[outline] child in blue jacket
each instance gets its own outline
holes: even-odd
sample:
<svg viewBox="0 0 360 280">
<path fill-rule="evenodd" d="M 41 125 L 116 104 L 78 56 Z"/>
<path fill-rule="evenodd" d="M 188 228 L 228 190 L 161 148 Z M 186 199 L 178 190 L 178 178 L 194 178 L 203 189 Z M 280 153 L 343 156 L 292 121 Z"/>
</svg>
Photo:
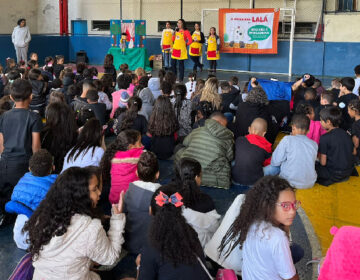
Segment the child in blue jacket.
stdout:
<svg viewBox="0 0 360 280">
<path fill-rule="evenodd" d="M 18 248 L 25 250 L 28 249 L 29 244 L 26 241 L 29 234 L 21 232 L 24 226 L 40 203 L 45 197 L 49 189 L 56 179 L 57 175 L 55 174 L 51 174 L 54 168 L 52 155 L 45 149 L 40 149 L 38 152 L 34 153 L 29 162 L 29 168 L 30 172 L 26 173 L 18 182 L 13 191 L 10 201 L 5 205 L 5 210 L 10 213 L 14 213 L 18 215 L 14 226 L 14 240 Z"/>
</svg>

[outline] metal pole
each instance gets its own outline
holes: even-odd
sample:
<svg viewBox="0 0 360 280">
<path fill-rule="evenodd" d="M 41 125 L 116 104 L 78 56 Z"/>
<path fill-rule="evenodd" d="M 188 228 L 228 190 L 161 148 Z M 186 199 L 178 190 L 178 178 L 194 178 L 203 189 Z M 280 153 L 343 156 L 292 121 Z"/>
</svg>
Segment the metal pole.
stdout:
<svg viewBox="0 0 360 280">
<path fill-rule="evenodd" d="M 180 17 L 182 20 L 183 16 L 183 0 L 181 0 L 180 3 L 180 10 L 181 14 Z"/>
<path fill-rule="evenodd" d="M 255 0 L 250 0 L 250 9 L 253 9 L 255 5 L 253 4 L 255 4 Z"/>
<path fill-rule="evenodd" d="M 293 48 L 294 35 L 295 29 L 295 12 L 293 8 L 291 11 L 291 28 L 290 37 L 289 62 L 289 68 L 288 73 L 289 79 L 292 75 L 292 72 Z"/>
<path fill-rule="evenodd" d="M 120 20 L 122 20 L 122 0 L 120 0 Z"/>
</svg>

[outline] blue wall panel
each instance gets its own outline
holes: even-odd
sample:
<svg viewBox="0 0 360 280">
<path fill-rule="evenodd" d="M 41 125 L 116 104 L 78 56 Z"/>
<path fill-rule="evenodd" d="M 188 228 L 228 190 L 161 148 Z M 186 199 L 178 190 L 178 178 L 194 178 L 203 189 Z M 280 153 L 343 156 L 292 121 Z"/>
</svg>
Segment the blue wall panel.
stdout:
<svg viewBox="0 0 360 280">
<path fill-rule="evenodd" d="M 61 54 L 65 56 L 65 61 L 68 61 L 69 57 L 68 54 L 69 38 L 66 36 L 56 36 L 36 35 L 32 35 L 32 39 L 30 43 L 28 55 L 32 52 L 36 52 L 39 56 L 39 61 L 42 65 L 46 56 L 53 56 Z M 14 47 L 11 41 L 11 35 L 0 35 L 0 63 L 5 65 L 5 61 L 7 57 L 15 58 L 16 61 L 16 55 Z"/>
<path fill-rule="evenodd" d="M 323 62 L 324 42 L 310 42 L 298 41 L 294 43 L 293 56 L 293 74 L 297 74 L 297 75 L 311 72 L 310 73 L 314 75 L 323 75 Z M 286 74 L 289 71 L 285 70 Z M 286 64 L 286 68 L 289 67 Z M 289 42 L 288 43 L 289 46 Z"/>
</svg>

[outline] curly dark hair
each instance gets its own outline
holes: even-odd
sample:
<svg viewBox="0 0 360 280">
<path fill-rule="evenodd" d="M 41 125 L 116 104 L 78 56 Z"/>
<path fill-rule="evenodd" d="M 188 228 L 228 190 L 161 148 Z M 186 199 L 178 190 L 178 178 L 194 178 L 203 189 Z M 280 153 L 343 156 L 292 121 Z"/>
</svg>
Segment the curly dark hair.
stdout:
<svg viewBox="0 0 360 280">
<path fill-rule="evenodd" d="M 102 135 L 102 128 L 99 120 L 95 118 L 90 118 L 85 124 L 81 130 L 77 141 L 75 145 L 72 149 L 68 156 L 67 161 L 69 162 L 73 159 L 74 161 L 79 157 L 82 152 L 86 152 L 92 149 L 92 155 L 93 157 L 96 147 L 101 147 Z"/>
<path fill-rule="evenodd" d="M 51 154 L 46 150 L 45 149 L 41 149 L 32 155 L 32 156 L 29 161 L 29 168 L 31 172 L 34 176 L 41 177 L 47 176 L 47 175 L 51 174 L 53 165 L 53 158 Z"/>
<path fill-rule="evenodd" d="M 267 95 L 264 90 L 260 87 L 255 87 L 250 90 L 247 96 L 245 101 L 250 103 L 266 105 L 269 103 Z"/>
<path fill-rule="evenodd" d="M 176 181 L 178 186 L 182 186 L 180 192 L 183 197 L 183 201 L 186 207 L 193 208 L 198 203 L 200 194 L 200 187 L 196 184 L 195 177 L 200 176 L 202 171 L 200 163 L 198 161 L 191 158 L 184 157 L 180 161 L 176 163 L 175 168 Z"/>
<path fill-rule="evenodd" d="M 142 106 L 142 101 L 139 97 L 135 96 L 134 96 L 130 98 L 128 102 L 128 108 L 124 114 L 124 115 L 121 122 L 120 123 L 120 129 L 117 131 L 122 131 L 128 129 L 129 129 L 133 126 L 134 122 L 137 117 L 139 111 L 141 110 Z"/>
<path fill-rule="evenodd" d="M 356 99 L 352 99 L 348 104 L 348 108 L 349 108 L 354 111 L 355 111 L 357 115 L 360 114 L 360 101 L 357 97 Z"/>
<path fill-rule="evenodd" d="M 295 113 L 297 114 L 301 114 L 306 115 L 310 114 L 315 111 L 314 110 L 313 106 L 310 103 L 302 102 L 296 107 Z"/>
<path fill-rule="evenodd" d="M 156 136 L 169 136 L 175 133 L 179 128 L 179 124 L 177 119 L 172 105 L 168 97 L 164 96 L 159 96 L 154 105 L 152 113 L 149 120 L 148 126 L 148 130 L 151 135 Z"/>
<path fill-rule="evenodd" d="M 29 232 L 29 237 L 28 241 L 30 244 L 29 251 L 35 261 L 38 257 L 40 252 L 44 246 L 48 244 L 53 237 L 57 236 L 61 236 L 66 233 L 67 229 L 70 224 L 72 216 L 76 214 L 88 215 L 92 218 L 99 218 L 97 213 L 90 198 L 89 189 L 89 181 L 94 175 L 98 178 L 98 182 L 101 182 L 100 177 L 100 172 L 93 167 L 89 168 L 71 167 L 58 176 L 55 182 L 49 190 L 44 200 L 43 200 L 25 225 L 23 230 Z"/>
<path fill-rule="evenodd" d="M 102 177 L 104 184 L 107 184 L 111 182 L 110 169 L 111 171 L 111 161 L 115 155 L 117 151 L 127 151 L 130 144 L 134 144 L 140 139 L 141 135 L 137 130 L 129 129 L 121 132 L 120 132 L 115 141 L 111 143 L 109 147 L 106 150 L 101 160 L 100 166 L 102 171 Z"/>
<path fill-rule="evenodd" d="M 223 252 L 227 246 L 230 246 L 225 254 L 230 254 L 231 251 L 239 245 L 241 249 L 246 238 L 247 234 L 252 224 L 263 221 L 271 223 L 273 226 L 284 230 L 283 226 L 276 223 L 273 218 L 275 212 L 275 208 L 280 192 L 286 190 L 290 190 L 295 191 L 287 181 L 277 176 L 265 176 L 257 181 L 251 189 L 247 193 L 244 201 L 241 207 L 239 216 L 235 220 L 223 238 L 220 246 L 219 247 L 220 252 Z"/>
<path fill-rule="evenodd" d="M 137 166 L 137 170 L 139 179 L 145 182 L 155 182 L 156 178 L 156 175 L 159 171 L 159 164 L 157 158 L 155 154 L 149 151 L 145 151 L 147 152 L 142 153 L 139 159 Z"/>
<path fill-rule="evenodd" d="M 56 102 L 48 105 L 46 109 L 46 124 L 41 133 L 41 139 L 42 141 L 41 146 L 49 151 L 53 155 L 55 164 L 56 172 L 60 172 L 62 170 L 63 162 L 65 156 L 70 149 L 75 145 L 78 136 L 77 127 L 73 110 L 65 103 Z"/>
<path fill-rule="evenodd" d="M 162 186 L 154 192 L 151 202 L 151 211 L 154 216 L 149 227 L 149 240 L 151 245 L 160 252 L 162 259 L 171 262 L 175 266 L 179 264 L 186 264 L 193 265 L 198 263 L 197 256 L 201 258 L 204 254 L 197 234 L 193 228 L 188 224 L 182 214 L 181 207 L 176 207 L 170 203 L 169 204 L 165 204 L 161 207 L 156 204 L 155 198 L 160 192 L 160 191 L 169 196 L 177 192 L 177 186 L 173 185 L 165 185 L 167 186 Z"/>
</svg>

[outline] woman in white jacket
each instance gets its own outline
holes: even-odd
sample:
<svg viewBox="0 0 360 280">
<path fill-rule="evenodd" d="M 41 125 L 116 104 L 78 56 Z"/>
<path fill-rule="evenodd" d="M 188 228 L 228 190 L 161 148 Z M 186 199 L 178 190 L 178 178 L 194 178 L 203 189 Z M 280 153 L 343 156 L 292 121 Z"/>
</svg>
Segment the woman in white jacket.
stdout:
<svg viewBox="0 0 360 280">
<path fill-rule="evenodd" d="M 105 265 L 113 265 L 119 257 L 122 245 L 124 241 L 123 234 L 125 223 L 125 216 L 122 212 L 123 204 L 123 192 L 120 196 L 119 205 L 113 205 L 112 214 L 110 221 L 110 228 L 107 234 L 103 228 L 99 217 L 95 210 L 96 205 L 100 198 L 101 190 L 100 170 L 96 167 L 89 167 L 83 168 L 73 167 L 68 169 L 58 177 L 46 196 L 29 220 L 25 228 L 29 233 L 30 246 L 29 250 L 33 259 L 34 272 L 33 279 L 37 280 L 44 279 L 79 279 L 96 280 L 101 279 L 98 274 L 90 270 L 94 263 Z"/>
<path fill-rule="evenodd" d="M 183 198 L 184 206 L 182 210 L 182 213 L 188 224 L 192 226 L 197 233 L 202 247 L 204 248 L 219 226 L 221 217 L 217 212 L 212 198 L 200 190 L 201 180 L 201 166 L 199 162 L 190 158 L 183 158 L 178 163 L 176 167 L 176 175 L 177 185 L 181 187 L 180 193 Z"/>
<path fill-rule="evenodd" d="M 18 64 L 21 61 L 27 61 L 27 55 L 29 43 L 31 39 L 31 37 L 29 29 L 26 25 L 26 20 L 22 18 L 18 20 L 17 24 L 18 24 L 14 29 L 12 33 L 12 42 L 14 45 L 16 52 L 17 60 Z"/>
</svg>

